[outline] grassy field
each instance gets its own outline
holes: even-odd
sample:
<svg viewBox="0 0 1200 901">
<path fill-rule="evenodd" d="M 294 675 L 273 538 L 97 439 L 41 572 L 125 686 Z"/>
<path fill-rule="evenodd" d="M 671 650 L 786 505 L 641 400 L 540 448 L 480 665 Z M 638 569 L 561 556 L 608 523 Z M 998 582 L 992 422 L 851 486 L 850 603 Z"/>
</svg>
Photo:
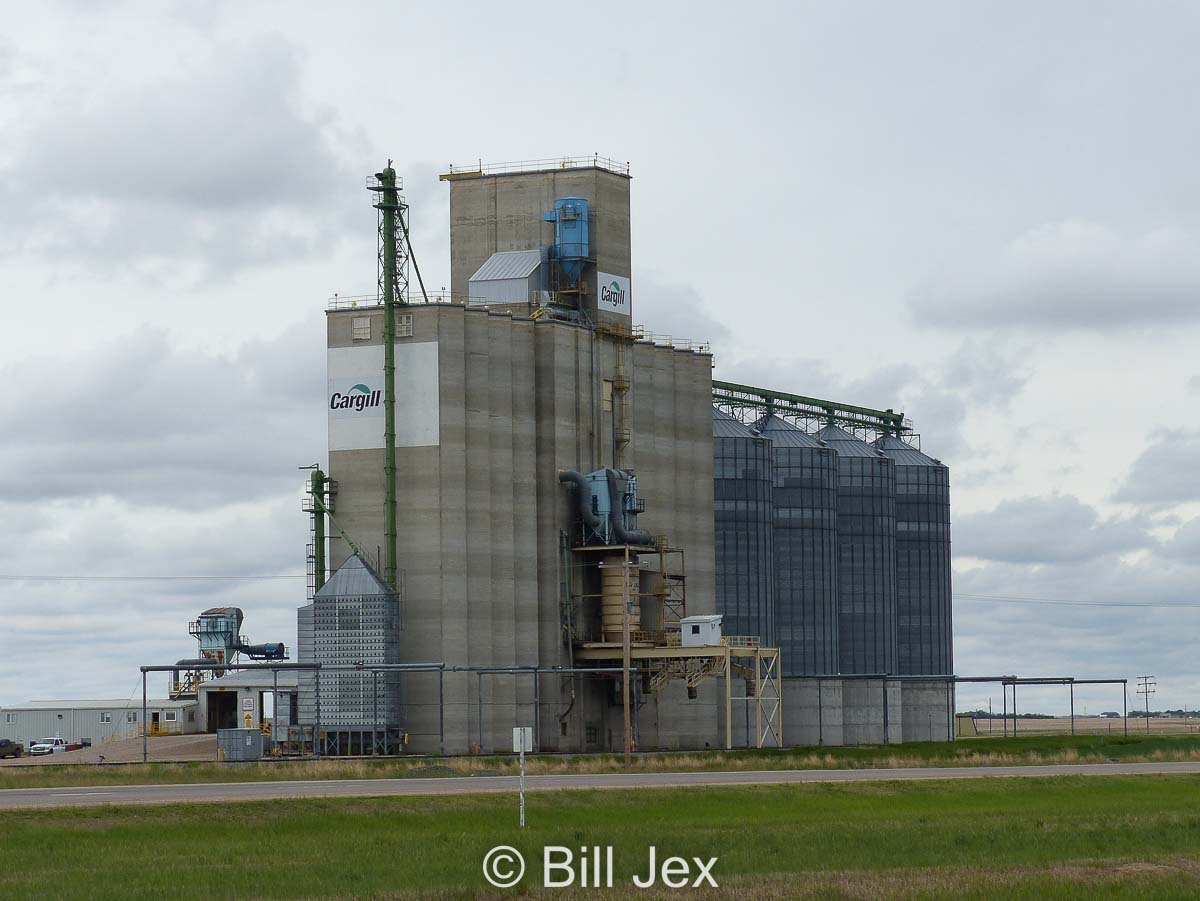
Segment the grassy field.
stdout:
<svg viewBox="0 0 1200 901">
<path fill-rule="evenodd" d="M 1070 734 L 1072 726 L 1070 717 L 1057 717 L 1044 719 L 1020 718 L 1017 725 L 1018 735 L 1055 734 Z M 1076 716 L 1074 722 L 1075 733 L 1121 735 L 1124 731 L 1124 720 L 1092 716 Z M 1154 734 L 1200 733 L 1200 718 L 1159 717 L 1149 719 L 1149 733 Z M 970 738 L 972 727 L 980 737 L 1003 736 L 1005 727 L 1003 720 L 976 719 L 972 721 L 960 716 L 957 720 L 958 735 Z M 1128 725 L 1130 734 L 1147 735 L 1147 719 L 1131 718 Z M 1010 717 L 1007 727 L 1010 734 L 1014 728 Z"/>
<path fill-rule="evenodd" d="M 516 846 L 530 863 L 520 888 L 536 896 L 573 897 L 572 893 L 539 890 L 543 845 L 615 847 L 615 896 L 668 897 L 631 888 L 630 877 L 643 871 L 650 844 L 663 856 L 716 857 L 714 896 L 781 898 L 806 897 L 1195 897 L 1200 891 L 1200 778 L 1144 776 L 836 785 L 772 786 L 626 793 L 577 791 L 530 796 L 526 832 L 516 829 L 516 798 L 504 796 L 322 800 L 214 805 L 9 812 L 0 849 L 0 897 L 178 898 L 473 897 L 490 894 L 480 869 L 485 852 L 499 843 Z"/>
<path fill-rule="evenodd" d="M 987 765 L 1028 765 L 1068 763 L 1200 760 L 1200 735 L 1058 736 L 962 739 L 952 743 L 909 743 L 905 745 L 640 755 L 633 760 L 635 772 L 691 771 Z M 78 766 L 0 767 L 0 789 L 97 785 L 448 776 L 469 776 L 473 774 L 515 774 L 518 762 L 511 757 L 397 758 L 373 760 L 266 761 L 252 764 L 198 763 L 113 766 Z M 620 755 L 589 756 L 537 756 L 526 759 L 528 774 L 624 772 Z"/>
</svg>

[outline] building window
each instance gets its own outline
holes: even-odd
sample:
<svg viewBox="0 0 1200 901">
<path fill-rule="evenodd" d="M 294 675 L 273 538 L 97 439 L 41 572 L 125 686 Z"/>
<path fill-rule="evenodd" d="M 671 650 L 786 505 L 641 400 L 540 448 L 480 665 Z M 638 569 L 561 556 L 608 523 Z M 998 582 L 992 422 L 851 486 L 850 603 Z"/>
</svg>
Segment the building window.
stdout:
<svg viewBox="0 0 1200 901">
<path fill-rule="evenodd" d="M 138 715 L 136 711 L 127 711 L 127 723 L 136 723 L 138 720 Z"/>
<path fill-rule="evenodd" d="M 12 724 L 16 723 L 16 714 L 12 713 L 5 713 L 5 720 L 6 724 Z"/>
<path fill-rule="evenodd" d="M 595 744 L 598 740 L 598 727 L 594 724 L 590 723 L 585 725 L 585 739 L 588 744 Z"/>
<path fill-rule="evenodd" d="M 370 317 L 354 317 L 352 320 L 352 339 L 357 341 L 360 340 L 369 340 L 371 336 L 371 322 Z"/>
<path fill-rule="evenodd" d="M 111 723 L 111 712 L 105 711 L 99 714 L 99 721 L 102 723 Z"/>
<path fill-rule="evenodd" d="M 700 635 L 700 626 L 693 624 L 691 627 L 691 635 Z"/>
<path fill-rule="evenodd" d="M 164 712 L 164 722 L 176 722 L 178 715 L 178 711 L 174 710 L 168 710 Z"/>
<path fill-rule="evenodd" d="M 188 722 L 195 722 L 195 710 L 189 710 L 187 718 Z"/>
<path fill-rule="evenodd" d="M 413 325 L 413 314 L 412 313 L 401 314 L 396 317 L 396 337 L 400 338 L 407 337 L 412 337 L 414 332 Z"/>
</svg>

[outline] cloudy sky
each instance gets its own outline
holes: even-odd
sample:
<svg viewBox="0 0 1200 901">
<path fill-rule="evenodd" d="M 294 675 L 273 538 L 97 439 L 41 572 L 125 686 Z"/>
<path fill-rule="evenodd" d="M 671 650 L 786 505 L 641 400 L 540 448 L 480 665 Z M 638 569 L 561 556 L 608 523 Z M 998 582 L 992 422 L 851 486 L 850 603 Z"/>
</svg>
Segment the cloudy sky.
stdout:
<svg viewBox="0 0 1200 901">
<path fill-rule="evenodd" d="M 323 311 L 328 296 L 374 290 L 374 214 L 362 180 L 393 156 L 413 207 L 414 241 L 428 284 L 448 287 L 448 193 L 436 177 L 448 164 L 598 153 L 633 164 L 635 319 L 654 331 L 713 341 L 720 378 L 907 412 L 928 450 L 952 466 L 958 673 L 1158 677 L 1157 706 L 1200 705 L 1200 590 L 1200 120 L 1190 112 L 1200 79 L 1195 5 L 1169 2 L 652 4 L 456 4 L 166 4 L 111 1 L 30 4 L 8 10 L 0 37 L 0 379 L 0 517 L 0 704 L 47 696 L 128 697 L 137 683 L 136 663 L 190 655 L 187 620 L 214 603 L 242 605 L 252 639 L 292 642 L 303 579 L 127 581 L 133 575 L 277 575 L 303 572 L 302 465 L 324 460 Z M 1119 690 L 1079 693 L 1090 712 L 1119 708 Z M 1061 690 L 1023 692 L 1023 705 L 1065 710 Z M 999 702 L 997 690 L 962 688 L 959 707 Z"/>
</svg>

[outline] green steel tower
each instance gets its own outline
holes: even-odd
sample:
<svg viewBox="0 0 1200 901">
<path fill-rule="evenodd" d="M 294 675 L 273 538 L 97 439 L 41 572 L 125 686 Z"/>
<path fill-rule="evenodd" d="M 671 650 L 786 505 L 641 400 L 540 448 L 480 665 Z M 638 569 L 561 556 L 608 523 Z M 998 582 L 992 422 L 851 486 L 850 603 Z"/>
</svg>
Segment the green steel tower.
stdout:
<svg viewBox="0 0 1200 901">
<path fill-rule="evenodd" d="M 326 580 L 326 539 L 325 518 L 327 510 L 326 499 L 326 476 L 320 469 L 316 467 L 310 476 L 310 488 L 313 522 L 313 588 L 314 594 L 322 588 Z"/>
<path fill-rule="evenodd" d="M 378 213 L 378 295 L 384 310 L 384 342 L 385 482 L 385 555 L 384 580 L 393 591 L 398 590 L 395 436 L 395 306 L 407 302 L 408 293 L 408 257 L 404 218 L 407 208 L 400 195 L 400 185 L 390 159 L 386 168 L 367 181 L 367 188 L 377 195 L 374 206 Z"/>
</svg>

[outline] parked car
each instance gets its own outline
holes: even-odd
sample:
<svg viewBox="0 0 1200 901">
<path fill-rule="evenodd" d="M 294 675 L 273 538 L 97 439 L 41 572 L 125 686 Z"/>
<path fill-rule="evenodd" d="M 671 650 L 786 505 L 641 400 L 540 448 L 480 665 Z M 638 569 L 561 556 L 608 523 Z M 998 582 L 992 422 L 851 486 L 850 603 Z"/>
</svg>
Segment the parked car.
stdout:
<svg viewBox="0 0 1200 901">
<path fill-rule="evenodd" d="M 0 739 L 0 759 L 9 758 L 20 758 L 24 752 L 24 746 L 9 739 Z"/>
<path fill-rule="evenodd" d="M 68 742 L 63 737 L 53 737 L 42 739 L 29 748 L 29 753 L 34 756 L 48 755 L 54 753 L 62 753 L 68 750 Z"/>
</svg>

